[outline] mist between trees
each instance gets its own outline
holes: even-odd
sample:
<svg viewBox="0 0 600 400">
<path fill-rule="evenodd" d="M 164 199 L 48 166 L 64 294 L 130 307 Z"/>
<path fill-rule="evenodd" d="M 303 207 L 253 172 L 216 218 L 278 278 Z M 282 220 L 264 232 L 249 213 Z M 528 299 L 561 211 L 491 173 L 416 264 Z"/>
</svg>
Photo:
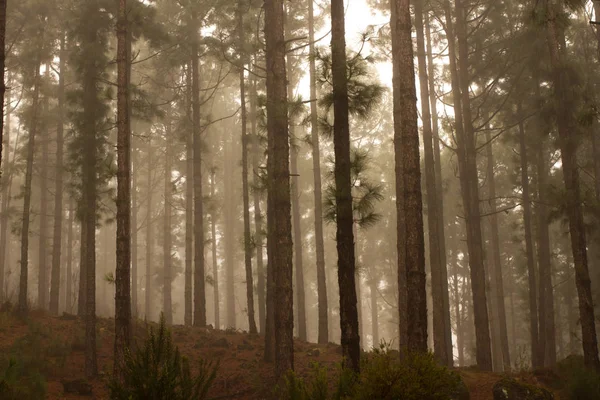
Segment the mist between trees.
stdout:
<svg viewBox="0 0 600 400">
<path fill-rule="evenodd" d="M 86 374 L 97 375 L 95 317 L 116 317 L 115 373 L 119 374 L 125 350 L 130 344 L 132 319 L 157 320 L 163 312 L 166 324 L 239 329 L 265 336 L 265 358 L 283 372 L 294 366 L 294 337 L 317 343 L 341 343 L 346 366 L 358 371 L 361 352 L 386 341 L 401 353 L 432 350 L 440 364 L 504 371 L 516 368 L 550 366 L 570 354 L 583 354 L 587 367 L 600 369 L 596 325 L 600 296 L 600 131 L 598 108 L 600 44 L 599 5 L 584 1 L 405 0 L 353 2 L 221 0 L 57 0 L 0 1 L 0 25 L 3 110 L 0 194 L 0 300 L 15 303 L 21 316 L 38 307 L 54 314 L 77 314 L 86 320 Z M 358 21 L 352 7 L 373 12 Z"/>
</svg>

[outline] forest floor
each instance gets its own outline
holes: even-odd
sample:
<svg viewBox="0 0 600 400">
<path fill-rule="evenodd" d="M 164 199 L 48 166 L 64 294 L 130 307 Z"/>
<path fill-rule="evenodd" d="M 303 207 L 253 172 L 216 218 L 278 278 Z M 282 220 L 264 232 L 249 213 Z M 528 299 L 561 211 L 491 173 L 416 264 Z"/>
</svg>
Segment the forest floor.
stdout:
<svg viewBox="0 0 600 400">
<path fill-rule="evenodd" d="M 46 383 L 46 399 L 108 399 L 106 382 L 112 368 L 114 320 L 99 318 L 97 322 L 98 366 L 100 373 L 98 378 L 90 382 L 93 388 L 91 397 L 64 393 L 63 381 L 84 378 L 84 323 L 74 316 L 52 317 L 40 312 L 31 312 L 27 321 L 22 321 L 5 312 L 0 312 L 0 356 L 18 352 L 24 353 L 31 352 L 41 366 Z M 174 344 L 178 346 L 181 354 L 189 358 L 193 369 L 194 361 L 201 358 L 219 363 L 217 377 L 210 391 L 210 399 L 257 399 L 272 398 L 274 383 L 273 378 L 273 365 L 263 362 L 264 341 L 262 337 L 235 330 L 222 331 L 209 328 L 194 328 L 174 325 L 171 329 Z M 341 358 L 341 348 L 336 344 L 321 345 L 295 340 L 295 364 L 297 375 L 308 376 L 313 361 L 334 371 Z M 480 372 L 472 368 L 458 369 L 470 392 L 471 400 L 483 400 L 492 399 L 492 387 L 501 378 L 500 374 Z M 145 337 L 147 329 L 143 322 L 138 322 L 134 328 L 134 338 L 139 341 Z M 517 378 L 533 384 L 542 385 L 532 374 L 520 373 Z M 0 371 L 7 367 L 0 364 Z M 23 349 L 23 342 L 29 347 Z"/>
</svg>

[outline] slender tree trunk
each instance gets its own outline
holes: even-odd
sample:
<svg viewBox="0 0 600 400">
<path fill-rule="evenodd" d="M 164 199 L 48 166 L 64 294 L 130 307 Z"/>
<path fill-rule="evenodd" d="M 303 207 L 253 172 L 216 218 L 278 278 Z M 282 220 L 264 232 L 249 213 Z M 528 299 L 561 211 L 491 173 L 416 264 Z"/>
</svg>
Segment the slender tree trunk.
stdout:
<svg viewBox="0 0 600 400">
<path fill-rule="evenodd" d="M 546 32 L 550 53 L 550 61 L 554 91 L 557 106 L 556 113 L 562 164 L 563 177 L 566 191 L 567 211 L 572 250 L 575 267 L 575 276 L 578 295 L 584 357 L 585 365 L 596 370 L 600 370 L 600 360 L 598 356 L 598 347 L 595 327 L 594 310 L 588 266 L 586 236 L 583 217 L 582 202 L 577 163 L 577 144 L 575 140 L 575 112 L 572 99 L 573 95 L 569 77 L 564 66 L 565 56 L 559 45 L 565 33 L 556 24 L 559 4 L 554 0 L 546 0 L 547 12 Z"/>
<path fill-rule="evenodd" d="M 86 312 L 86 275 L 87 277 L 86 268 L 86 247 L 87 227 L 83 219 L 83 214 L 81 210 L 82 207 L 81 202 L 78 207 L 78 211 L 80 223 L 80 245 L 79 276 L 78 299 L 78 316 L 81 318 L 85 318 Z"/>
<path fill-rule="evenodd" d="M 429 90 L 429 96 L 431 109 L 434 158 L 436 191 L 437 191 L 438 211 L 440 257 L 441 265 L 447 267 L 442 269 L 442 273 L 445 274 L 442 278 L 442 293 L 444 297 L 444 303 L 446 308 L 450 309 L 446 248 L 444 211 L 443 188 L 443 179 L 441 163 L 441 158 L 437 104 L 437 100 L 435 84 L 435 65 L 433 61 L 433 54 L 429 18 L 429 13 L 425 12 L 426 37 L 427 41 L 427 59 Z M 448 312 L 448 317 L 445 328 L 447 337 L 452 337 L 451 323 Z M 449 354 L 453 354 L 452 340 L 446 342 L 449 347 L 446 352 Z"/>
<path fill-rule="evenodd" d="M 138 210 L 137 193 L 137 170 L 138 166 L 137 162 L 134 139 L 131 135 L 131 91 L 128 91 L 128 103 L 130 142 L 129 148 L 131 165 L 130 174 L 131 187 L 130 191 L 131 203 L 131 211 L 130 226 L 131 238 L 130 242 L 131 270 L 131 318 L 135 320 L 138 316 L 138 231 L 137 214 Z M 132 38 L 131 29 L 127 29 L 126 40 L 127 58 L 128 62 L 127 65 L 128 71 L 127 76 L 128 88 L 131 84 Z"/>
<path fill-rule="evenodd" d="M 445 10 L 450 59 L 456 123 L 456 135 L 462 196 L 465 215 L 473 301 L 476 344 L 476 357 L 478 366 L 483 370 L 492 370 L 492 362 L 488 313 L 485 289 L 486 285 L 481 228 L 481 218 L 479 206 L 479 187 L 476 158 L 477 154 L 475 137 L 473 131 L 469 92 L 467 29 L 466 25 L 467 21 L 466 10 L 461 0 L 455 0 L 457 21 L 456 30 L 456 36 L 458 40 L 458 58 L 460 65 L 460 70 L 456 64 L 456 52 L 454 38 L 454 29 L 449 1 L 445 2 Z"/>
<path fill-rule="evenodd" d="M 458 357 L 458 365 L 461 367 L 465 366 L 464 351 L 464 335 L 462 323 L 461 302 L 460 300 L 461 296 L 459 286 L 458 266 L 457 251 L 456 247 L 454 247 L 451 252 L 452 256 L 450 264 L 453 266 L 454 296 L 454 307 L 456 326 L 457 345 Z"/>
<path fill-rule="evenodd" d="M 193 162 L 194 202 L 194 320 L 193 325 L 202 327 L 206 326 L 206 313 L 204 247 L 203 204 L 202 182 L 201 135 L 200 127 L 199 68 L 198 42 L 199 38 L 195 37 L 192 42 L 192 106 L 193 128 Z"/>
<path fill-rule="evenodd" d="M 154 154 L 151 137 L 149 137 L 147 151 L 147 197 L 146 220 L 146 257 L 145 286 L 145 317 L 146 321 L 152 321 L 153 297 L 153 287 L 152 280 L 154 272 L 153 271 L 153 260 L 154 256 L 153 247 L 154 243 L 153 234 L 153 217 L 152 213 L 153 199 L 153 190 L 152 173 L 154 162 Z"/>
<path fill-rule="evenodd" d="M 38 309 L 48 309 L 49 301 L 49 284 L 47 258 L 49 237 L 48 232 L 49 218 L 48 207 L 49 203 L 48 188 L 49 181 L 48 177 L 49 161 L 49 130 L 47 124 L 42 123 L 43 128 L 40 130 L 41 160 L 39 166 L 40 197 L 39 222 L 38 270 Z M 43 114 L 48 115 L 49 95 L 45 93 L 43 103 Z M 46 63 L 46 70 L 49 71 L 49 67 Z M 50 73 L 46 72 L 46 79 Z"/>
<path fill-rule="evenodd" d="M 244 71 L 245 63 L 245 57 L 242 53 L 242 66 L 239 71 L 240 87 L 241 113 L 241 132 L 242 154 L 242 185 L 244 236 L 244 254 L 246 285 L 246 290 L 249 334 L 257 334 L 257 329 L 255 320 L 254 303 L 254 297 L 252 263 L 252 248 L 250 227 L 250 223 L 248 171 L 248 145 L 249 139 L 247 133 L 247 119 L 246 96 L 246 91 Z M 243 27 L 242 3 L 240 2 L 237 9 L 238 19 L 238 28 L 240 51 L 244 52 L 245 45 Z"/>
<path fill-rule="evenodd" d="M 446 251 L 441 249 L 439 220 L 440 216 L 435 167 L 429 93 L 427 67 L 423 28 L 423 5 L 421 0 L 416 0 L 414 4 L 415 14 L 415 25 L 417 36 L 417 50 L 421 103 L 425 165 L 425 175 L 427 195 L 427 213 L 429 244 L 429 251 L 431 274 L 433 305 L 433 335 L 435 356 L 442 364 L 451 366 L 453 362 L 452 352 L 447 351 L 453 347 L 446 342 L 453 340 L 446 330 L 447 322 L 450 317 L 448 304 L 444 301 L 446 297 L 443 292 L 447 289 L 447 285 L 442 284 L 447 277 L 446 265 L 442 263 L 441 255 Z"/>
<path fill-rule="evenodd" d="M 318 112 L 317 107 L 316 72 L 315 58 L 312 56 L 315 54 L 314 9 L 314 2 L 309 0 L 309 54 L 310 106 L 311 130 L 311 140 L 313 168 L 313 176 L 314 184 L 313 188 L 314 200 L 314 225 L 317 279 L 318 323 L 318 344 L 327 344 L 329 339 L 328 320 L 328 303 L 325 264 L 324 236 L 323 231 L 322 191 L 320 157 Z"/>
<path fill-rule="evenodd" d="M 73 274 L 72 270 L 73 254 L 73 228 L 75 216 L 75 211 L 72 197 L 69 195 L 68 209 L 69 207 L 69 218 L 67 222 L 68 226 L 67 237 L 66 278 L 66 296 L 65 307 L 66 313 L 71 314 L 73 313 Z"/>
<path fill-rule="evenodd" d="M 213 295 L 215 323 L 215 328 L 220 329 L 220 309 L 219 286 L 219 276 L 217 256 L 216 220 L 216 208 L 212 206 L 210 217 L 211 215 L 211 240 L 213 276 Z M 211 199 L 215 200 L 215 169 L 214 166 L 211 170 Z"/>
<path fill-rule="evenodd" d="M 235 304 L 236 300 L 235 285 L 235 236 L 234 227 L 236 210 L 233 201 L 233 193 L 234 191 L 232 179 L 226 179 L 224 185 L 224 195 L 225 199 L 224 204 L 224 245 L 225 249 L 226 281 L 225 295 L 226 303 L 226 327 L 231 328 L 236 328 L 236 309 Z M 224 151 L 224 176 L 233 176 L 233 149 L 233 140 L 227 139 L 223 141 Z"/>
<path fill-rule="evenodd" d="M 293 341 L 293 292 L 292 285 L 293 277 L 290 186 L 287 93 L 284 28 L 284 6 L 282 0 L 265 0 L 265 18 L 269 23 L 265 29 L 267 77 L 266 81 L 267 93 L 267 130 L 269 138 L 268 166 L 269 211 L 273 215 L 268 221 L 269 260 L 273 274 L 273 289 L 272 298 L 275 305 L 273 315 L 275 334 L 275 358 L 276 370 L 279 377 L 294 366 Z"/>
<path fill-rule="evenodd" d="M 291 147 L 291 161 L 290 161 L 292 180 L 291 190 L 292 202 L 292 220 L 295 263 L 296 295 L 298 318 L 298 335 L 300 340 L 307 341 L 307 330 L 306 307 L 304 280 L 303 253 L 302 234 L 301 226 L 300 209 L 299 176 L 297 163 L 298 157 L 298 149 L 295 147 Z"/>
<path fill-rule="evenodd" d="M 24 194 L 23 218 L 21 232 L 21 259 L 18 312 L 23 317 L 27 315 L 28 309 L 28 261 L 29 233 L 31 202 L 31 192 L 33 169 L 33 164 L 35 152 L 35 142 L 38 126 L 39 97 L 40 75 L 40 63 L 38 54 L 38 62 L 36 62 L 34 73 L 34 84 L 32 100 L 31 126 L 29 132 L 29 136 L 27 148 L 27 158 L 25 179 Z"/>
<path fill-rule="evenodd" d="M 7 0 L 0 0 L 0 115 L 4 115 L 4 100 L 6 88 L 5 81 L 5 43 L 6 21 L 7 16 L 6 12 L 7 6 Z M 4 121 L 0 117 L 0 165 L 2 165 L 2 153 L 4 141 L 3 136 Z M 0 289 L 0 300 L 1 298 L 1 293 L 2 289 Z M 0 170 L 0 179 L 2 174 Z"/>
<path fill-rule="evenodd" d="M 253 204 L 254 208 L 255 242 L 257 258 L 257 282 L 259 327 L 261 335 L 265 333 L 265 325 L 266 321 L 265 308 L 265 277 L 263 255 L 263 218 L 261 213 L 260 184 L 259 158 L 261 152 L 259 139 L 257 130 L 256 109 L 256 78 L 252 77 L 252 89 L 250 99 L 251 114 L 250 112 L 251 130 L 253 182 Z"/>
<path fill-rule="evenodd" d="M 168 105 L 167 117 L 165 123 L 165 164 L 164 187 L 164 214 L 163 245 L 163 311 L 166 325 L 170 325 L 173 323 L 172 306 L 172 295 L 171 291 L 172 281 L 172 208 L 171 204 L 172 200 L 172 184 L 171 180 L 173 151 L 171 141 L 172 141 L 171 120 L 171 109 Z"/>
<path fill-rule="evenodd" d="M 379 335 L 378 305 L 378 292 L 377 294 L 378 286 L 378 280 L 374 278 L 370 278 L 371 312 L 371 330 L 373 342 L 373 348 L 378 348 L 380 342 Z"/>
<path fill-rule="evenodd" d="M 55 197 L 54 210 L 53 244 L 50 301 L 50 312 L 55 315 L 58 315 L 59 307 L 59 295 L 60 291 L 62 234 L 63 206 L 63 160 L 64 140 L 63 136 L 64 126 L 63 120 L 64 110 L 64 99 L 65 87 L 64 80 L 66 72 L 65 34 L 62 34 L 60 49 L 60 53 L 58 99 L 58 118 L 56 138 L 56 144 L 57 148 L 56 159 Z"/>
<path fill-rule="evenodd" d="M 334 118 L 335 187 L 336 207 L 336 241 L 338 257 L 338 278 L 340 305 L 340 323 L 342 352 L 346 366 L 358 373 L 360 369 L 360 342 L 357 304 L 355 262 L 353 226 L 353 209 L 351 187 L 351 174 L 349 116 L 347 77 L 347 66 L 345 36 L 344 5 L 342 0 L 331 0 L 331 19 L 332 27 L 331 40 Z"/>
<path fill-rule="evenodd" d="M 193 310 L 192 279 L 194 234 L 193 229 L 194 202 L 193 201 L 193 128 L 186 135 L 186 174 L 185 197 L 186 204 L 185 215 L 185 286 L 184 301 L 185 305 L 184 318 L 185 325 L 191 326 L 193 322 Z M 191 62 L 187 65 L 186 78 L 186 117 L 190 123 L 192 119 L 192 67 Z"/>
<path fill-rule="evenodd" d="M 493 272 L 493 278 L 494 294 L 496 298 L 496 311 L 498 318 L 498 326 L 501 351 L 503 366 L 506 371 L 510 370 L 510 355 L 508 341 L 505 301 L 504 296 L 503 269 L 501 261 L 498 217 L 496 203 L 496 191 L 494 169 L 495 164 L 490 131 L 486 131 L 486 141 L 489 144 L 486 146 L 487 164 L 487 178 L 489 183 L 490 213 L 491 254 L 490 264 L 494 267 L 489 269 Z"/>
<path fill-rule="evenodd" d="M 117 97 L 117 210 L 115 294 L 115 331 L 114 354 L 114 366 L 113 375 L 120 381 L 124 381 L 124 366 L 126 355 L 131 343 L 131 290 L 130 286 L 131 248 L 130 236 L 131 230 L 131 148 L 130 114 L 129 107 L 129 62 L 127 47 L 127 34 L 128 30 L 127 15 L 127 0 L 119 0 L 117 31 L 117 82 L 118 86 Z"/>
<path fill-rule="evenodd" d="M 5 291 L 5 278 L 7 261 L 8 235 L 9 216 L 8 212 L 10 204 L 12 177 L 12 168 L 15 162 L 10 163 L 8 154 L 4 162 L 1 166 L 2 171 L 5 172 L 10 169 L 9 175 L 0 176 L 0 183 L 2 190 L 2 202 L 0 208 L 0 303 L 4 302 L 6 296 Z M 6 100 L 6 120 L 4 129 L 5 133 L 2 139 L 4 148 L 9 152 L 10 146 L 10 135 L 11 131 L 10 127 L 12 110 L 11 109 L 11 91 L 9 89 Z M 15 150 L 17 147 L 17 143 L 15 143 Z M 10 86 L 10 77 L 9 84 Z"/>
<path fill-rule="evenodd" d="M 404 233 L 400 234 L 402 228 L 398 227 L 398 238 L 403 240 L 398 244 L 399 276 L 406 270 L 407 344 L 408 351 L 427 352 L 427 336 L 426 283 L 422 210 L 421 180 L 416 100 L 416 88 L 414 74 L 414 65 L 411 29 L 410 5 L 408 0 L 393 0 L 392 5 L 392 44 L 394 111 L 394 142 L 396 169 L 397 197 L 403 197 L 402 218 L 397 219 L 405 224 Z M 398 184 L 399 179 L 402 183 Z"/>
</svg>

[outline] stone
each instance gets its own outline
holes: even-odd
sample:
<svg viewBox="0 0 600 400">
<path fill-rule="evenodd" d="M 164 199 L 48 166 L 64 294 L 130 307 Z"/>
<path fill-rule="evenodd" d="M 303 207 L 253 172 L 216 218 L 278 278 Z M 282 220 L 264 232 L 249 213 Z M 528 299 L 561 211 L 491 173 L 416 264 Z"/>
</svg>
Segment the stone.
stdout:
<svg viewBox="0 0 600 400">
<path fill-rule="evenodd" d="M 512 378 L 503 378 L 494 385 L 493 390 L 493 400 L 554 400 L 554 395 L 546 389 L 520 382 Z"/>
</svg>

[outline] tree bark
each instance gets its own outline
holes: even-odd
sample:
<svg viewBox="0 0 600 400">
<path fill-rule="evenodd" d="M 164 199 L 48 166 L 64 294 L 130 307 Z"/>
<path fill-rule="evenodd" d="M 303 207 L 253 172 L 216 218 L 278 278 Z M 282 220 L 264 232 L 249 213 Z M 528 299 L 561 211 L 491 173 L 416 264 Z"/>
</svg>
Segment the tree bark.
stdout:
<svg viewBox="0 0 600 400">
<path fill-rule="evenodd" d="M 73 274 L 72 270 L 73 256 L 73 228 L 75 216 L 75 211 L 72 197 L 70 195 L 68 204 L 69 210 L 69 217 L 67 222 L 68 226 L 67 237 L 66 278 L 65 299 L 65 307 L 66 313 L 71 314 L 73 313 L 73 305 L 74 300 L 73 295 Z"/>
<path fill-rule="evenodd" d="M 567 211 L 569 226 L 579 304 L 584 360 L 587 367 L 600 371 L 600 363 L 595 326 L 594 310 L 588 266 L 586 238 L 583 215 L 582 202 L 577 163 L 577 144 L 575 138 L 575 114 L 573 96 L 570 80 L 564 65 L 565 61 L 564 49 L 560 48 L 559 43 L 564 37 L 564 32 L 556 24 L 559 4 L 554 0 L 546 0 L 546 32 L 550 55 L 551 74 L 556 104 L 557 123 L 562 164 L 563 178 L 566 191 Z"/>
<path fill-rule="evenodd" d="M 51 282 L 50 301 L 50 313 L 58 316 L 59 308 L 59 296 L 60 292 L 62 235 L 63 208 L 63 160 L 64 140 L 63 136 L 64 130 L 64 124 L 63 120 L 64 112 L 64 103 L 65 85 L 64 80 L 66 72 L 65 34 L 62 34 L 60 48 L 60 53 L 58 99 L 58 118 L 56 138 L 56 160 L 54 212 L 53 242 Z"/>
<path fill-rule="evenodd" d="M 79 276 L 78 299 L 78 316 L 83 319 L 86 314 L 86 275 L 87 277 L 86 268 L 86 229 L 87 231 L 86 225 L 83 220 L 83 215 L 81 211 L 81 202 L 78 206 L 78 212 L 80 223 L 80 243 Z"/>
<path fill-rule="evenodd" d="M 378 348 L 380 343 L 379 334 L 378 306 L 378 280 L 372 277 L 371 277 L 370 281 L 371 313 L 371 329 L 373 344 L 373 348 Z"/>
<path fill-rule="evenodd" d="M 315 245 L 317 276 L 318 325 L 318 344 L 325 344 L 329 341 L 328 318 L 328 302 L 325 263 L 324 239 L 323 228 L 322 193 L 318 118 L 317 101 L 315 53 L 314 10 L 314 2 L 310 0 L 308 5 L 309 52 L 310 108 L 311 132 L 311 140 L 313 168 L 313 178 L 314 184 L 313 188 L 314 200 L 314 223 Z"/>
<path fill-rule="evenodd" d="M 236 307 L 235 278 L 235 231 L 234 227 L 236 210 L 235 204 L 233 202 L 234 191 L 232 179 L 226 179 L 224 183 L 224 239 L 225 255 L 226 277 L 225 281 L 226 317 L 226 327 L 231 328 L 236 328 Z M 233 140 L 228 139 L 224 140 L 223 144 L 224 150 L 224 172 L 223 176 L 233 176 Z"/>
<path fill-rule="evenodd" d="M 40 63 L 38 54 L 38 61 L 36 62 L 34 74 L 34 84 L 32 100 L 32 104 L 31 127 L 29 133 L 27 148 L 27 158 L 23 202 L 23 218 L 21 230 L 21 249 L 19 294 L 18 313 L 25 318 L 28 312 L 28 260 L 29 238 L 30 213 L 31 205 L 31 192 L 33 169 L 33 164 L 35 152 L 35 142 L 38 126 L 39 98 L 40 74 Z"/>
<path fill-rule="evenodd" d="M 446 297 L 443 292 L 448 290 L 443 283 L 447 276 L 446 264 L 442 264 L 441 254 L 446 250 L 441 249 L 440 234 L 439 210 L 438 189 L 436 185 L 436 178 L 432 130 L 427 68 L 423 28 L 423 7 L 422 0 L 416 0 L 414 4 L 415 16 L 415 25 L 417 36 L 417 52 L 422 115 L 425 168 L 425 175 L 427 195 L 427 213 L 431 278 L 433 305 L 433 328 L 434 352 L 437 359 L 444 365 L 451 366 L 453 362 L 452 352 L 448 353 L 448 349 L 452 349 L 452 338 L 446 330 L 449 319 L 449 305 L 444 302 Z"/>
<path fill-rule="evenodd" d="M 185 197 L 186 204 L 185 215 L 185 264 L 184 301 L 185 305 L 184 316 L 184 322 L 186 326 L 191 326 L 193 322 L 193 308 L 192 279 L 194 234 L 193 229 L 194 202 L 193 201 L 193 128 L 186 133 L 186 174 Z M 187 65 L 186 78 L 186 117 L 190 123 L 192 120 L 192 67 L 191 62 Z"/>
<path fill-rule="evenodd" d="M 273 214 L 268 220 L 269 260 L 272 265 L 274 293 L 273 292 L 274 308 L 275 348 L 275 362 L 277 374 L 280 377 L 294 366 L 293 341 L 293 295 L 292 282 L 293 278 L 290 186 L 287 93 L 284 28 L 284 6 L 282 0 L 264 0 L 265 20 L 269 22 L 265 29 L 267 77 L 266 81 L 267 93 L 267 130 L 269 138 L 268 166 L 267 164 L 269 198 L 271 207 L 267 210 Z"/>
<path fill-rule="evenodd" d="M 8 213 L 10 205 L 12 180 L 13 175 L 14 155 L 11 163 L 8 155 L 1 167 L 2 171 L 7 171 L 10 167 L 10 173 L 6 176 L 0 176 L 0 183 L 2 190 L 2 202 L 0 208 L 0 303 L 3 303 L 6 297 L 5 283 L 6 273 L 6 267 L 8 263 L 7 251 L 8 247 L 8 227 L 10 219 Z M 12 110 L 11 109 L 11 90 L 9 90 L 6 100 L 6 121 L 4 129 L 5 133 L 2 139 L 4 148 L 9 152 L 10 146 L 10 135 L 11 131 L 10 127 Z M 15 143 L 15 150 L 17 147 L 17 143 Z M 9 85 L 11 84 L 9 76 Z"/>
<path fill-rule="evenodd" d="M 340 305 L 340 322 L 342 353 L 345 365 L 358 373 L 360 369 L 360 343 L 357 306 L 355 257 L 353 227 L 353 205 L 351 189 L 351 174 L 349 116 L 345 31 L 344 8 L 343 0 L 331 0 L 331 22 L 332 26 L 331 39 L 333 94 L 334 120 L 335 185 L 336 217 L 336 241 L 338 257 L 338 278 Z"/>
<path fill-rule="evenodd" d="M 164 214 L 163 245 L 163 311 L 166 325 L 170 325 L 173 323 L 172 306 L 172 295 L 171 291 L 172 281 L 172 208 L 171 204 L 172 200 L 172 184 L 171 180 L 173 151 L 171 142 L 172 138 L 171 123 L 171 109 L 168 105 L 167 115 L 165 123 L 165 164 L 164 187 Z"/>
<path fill-rule="evenodd" d="M 7 0 L 0 0 L 0 115 L 4 115 L 4 100 L 6 88 L 5 81 L 5 40 L 6 24 L 7 12 L 6 14 L 7 6 Z M 2 165 L 2 153 L 4 142 L 3 134 L 4 120 L 0 117 L 0 165 Z M 0 179 L 2 175 L 2 171 L 0 171 Z M 0 299 L 1 297 L 1 293 L 2 289 L 0 289 Z"/>
<path fill-rule="evenodd" d="M 42 121 L 42 129 L 40 129 L 40 142 L 41 160 L 39 166 L 40 199 L 39 220 L 38 272 L 38 309 L 47 310 L 49 305 L 49 284 L 47 259 L 48 245 L 48 224 L 49 220 L 48 215 L 49 201 L 48 190 L 49 178 L 48 180 L 49 158 L 49 140 L 50 136 L 48 126 Z M 43 115 L 47 115 L 49 106 L 49 94 L 44 92 L 43 109 Z M 46 64 L 46 75 L 45 79 L 49 79 L 49 65 Z"/>
<path fill-rule="evenodd" d="M 246 285 L 247 308 L 249 332 L 251 334 L 257 334 L 257 329 L 255 320 L 254 301 L 254 294 L 252 264 L 252 248 L 250 226 L 249 194 L 248 173 L 248 145 L 249 139 L 247 133 L 247 119 L 246 96 L 246 91 L 244 71 L 245 63 L 245 56 L 243 53 L 245 50 L 245 45 L 243 27 L 243 16 L 242 3 L 240 2 L 237 9 L 238 19 L 238 25 L 239 43 L 242 61 L 242 65 L 239 70 L 240 88 L 241 114 L 241 132 L 242 154 L 242 185 L 244 236 L 244 254 Z"/>
<path fill-rule="evenodd" d="M 153 190 L 152 171 L 155 160 L 151 137 L 149 137 L 147 147 L 147 186 L 146 231 L 146 252 L 145 291 L 145 317 L 146 321 L 151 321 L 152 317 L 153 301 L 152 302 L 153 295 L 152 291 L 153 287 L 152 281 L 153 273 L 153 259 L 154 255 L 153 248 L 153 217 L 152 213 L 153 199 Z"/>
<path fill-rule="evenodd" d="M 131 290 L 130 286 L 131 250 L 130 234 L 131 230 L 131 151 L 130 147 L 131 143 L 129 100 L 129 67 L 130 59 L 128 58 L 127 43 L 128 24 L 127 19 L 127 0 L 119 0 L 117 31 L 117 82 L 118 86 L 117 97 L 117 197 L 116 204 L 117 208 L 115 294 L 115 330 L 114 353 L 114 368 L 113 373 L 115 378 L 123 382 L 125 358 L 131 342 Z"/>
<path fill-rule="evenodd" d="M 220 308 L 219 285 L 219 276 L 217 256 L 216 222 L 216 209 L 213 207 L 210 214 L 211 220 L 211 239 L 213 278 L 213 297 L 214 307 L 215 329 L 220 329 Z M 211 192 L 211 199 L 215 200 L 215 175 L 216 171 L 214 167 L 211 170 L 211 184 L 210 188 Z"/>
</svg>

